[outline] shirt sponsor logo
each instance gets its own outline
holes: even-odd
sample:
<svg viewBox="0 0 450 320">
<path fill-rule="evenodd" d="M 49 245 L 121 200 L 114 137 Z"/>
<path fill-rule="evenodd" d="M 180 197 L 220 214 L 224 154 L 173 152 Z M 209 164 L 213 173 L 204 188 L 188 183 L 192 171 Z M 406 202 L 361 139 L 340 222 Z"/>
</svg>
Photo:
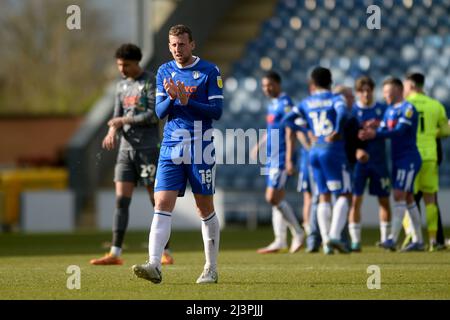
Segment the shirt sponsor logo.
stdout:
<svg viewBox="0 0 450 320">
<path fill-rule="evenodd" d="M 137 105 L 139 100 L 139 96 L 126 96 L 128 97 L 124 97 L 123 102 L 124 107 L 129 107 Z"/>
</svg>

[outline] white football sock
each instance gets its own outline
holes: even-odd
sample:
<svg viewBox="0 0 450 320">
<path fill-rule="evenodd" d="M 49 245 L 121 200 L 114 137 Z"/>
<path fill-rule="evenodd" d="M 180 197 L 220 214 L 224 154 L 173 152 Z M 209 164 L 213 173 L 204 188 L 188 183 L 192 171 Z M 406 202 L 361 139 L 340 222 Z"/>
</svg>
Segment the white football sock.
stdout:
<svg viewBox="0 0 450 320">
<path fill-rule="evenodd" d="M 360 243 L 361 241 L 361 224 L 359 223 L 349 223 L 348 227 L 352 243 Z"/>
<path fill-rule="evenodd" d="M 336 201 L 333 207 L 332 219 L 330 231 L 329 236 L 333 239 L 341 239 L 341 234 L 344 227 L 346 223 L 349 209 L 349 205 L 346 197 L 340 195 Z"/>
<path fill-rule="evenodd" d="M 205 218 L 202 218 L 202 235 L 204 244 L 205 260 L 205 268 L 209 268 L 215 270 L 217 266 L 217 259 L 219 247 L 220 237 L 220 230 L 219 221 L 215 212 L 213 212 Z"/>
<path fill-rule="evenodd" d="M 413 203 L 407 206 L 407 213 L 410 219 L 412 227 L 412 241 L 414 242 L 418 242 L 423 243 L 423 238 L 421 226 L 421 219 L 419 211 L 416 204 L 414 203 Z"/>
<path fill-rule="evenodd" d="M 394 207 L 392 221 L 392 232 L 390 238 L 396 243 L 397 243 L 400 232 L 402 228 L 403 219 L 406 209 L 406 201 L 399 201 L 394 203 Z"/>
<path fill-rule="evenodd" d="M 272 206 L 272 221 L 273 229 L 275 237 L 275 242 L 279 244 L 283 247 L 287 247 L 287 224 L 284 219 L 282 214 L 276 206 Z"/>
<path fill-rule="evenodd" d="M 290 228 L 291 232 L 295 232 L 291 235 L 302 235 L 303 231 L 300 226 L 299 222 L 293 211 L 292 207 L 289 205 L 287 201 L 283 200 L 277 206 L 281 213 L 282 213 L 283 217 Z"/>
<path fill-rule="evenodd" d="M 390 222 L 382 221 L 380 221 L 380 238 L 381 242 L 383 242 L 387 240 L 389 235 L 391 226 Z"/>
<path fill-rule="evenodd" d="M 149 237 L 149 262 L 152 264 L 156 264 L 159 268 L 161 265 L 161 258 L 165 247 L 170 237 L 171 229 L 171 213 L 163 211 L 155 211 L 152 222 Z"/>
<path fill-rule="evenodd" d="M 311 231 L 310 224 L 308 223 L 303 223 L 303 227 L 305 231 L 306 235 L 310 235 Z"/>
<path fill-rule="evenodd" d="M 322 242 L 325 246 L 329 239 L 328 235 L 329 231 L 331 222 L 331 204 L 328 202 L 322 202 L 318 204 L 317 209 L 317 216 L 320 232 L 322 238 Z"/>
</svg>

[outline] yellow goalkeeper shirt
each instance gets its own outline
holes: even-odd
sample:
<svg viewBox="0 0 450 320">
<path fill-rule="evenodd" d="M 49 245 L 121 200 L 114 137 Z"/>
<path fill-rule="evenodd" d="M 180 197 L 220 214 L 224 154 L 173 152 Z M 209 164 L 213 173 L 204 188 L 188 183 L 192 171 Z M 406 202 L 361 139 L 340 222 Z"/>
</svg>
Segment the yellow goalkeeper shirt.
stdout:
<svg viewBox="0 0 450 320">
<path fill-rule="evenodd" d="M 448 124 L 448 120 L 444 106 L 440 102 L 421 93 L 413 93 L 408 96 L 406 100 L 415 106 L 419 114 L 417 134 L 417 145 L 423 161 L 437 161 L 437 149 L 436 138 L 450 135 L 450 129 Z"/>
</svg>

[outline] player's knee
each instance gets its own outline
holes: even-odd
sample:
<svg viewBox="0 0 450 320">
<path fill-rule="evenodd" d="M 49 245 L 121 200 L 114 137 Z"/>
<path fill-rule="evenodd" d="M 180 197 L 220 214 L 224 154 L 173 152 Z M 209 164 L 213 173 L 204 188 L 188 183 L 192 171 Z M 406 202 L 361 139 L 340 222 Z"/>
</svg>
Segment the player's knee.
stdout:
<svg viewBox="0 0 450 320">
<path fill-rule="evenodd" d="M 398 190 L 394 190 L 393 195 L 395 201 L 405 201 L 406 199 L 406 193 L 404 191 Z"/>
<path fill-rule="evenodd" d="M 213 212 L 215 211 L 214 208 L 215 207 L 211 204 L 207 205 L 205 205 L 199 206 L 197 207 L 197 211 L 198 215 L 202 218 L 204 218 L 208 216 Z"/>
<path fill-rule="evenodd" d="M 116 199 L 116 208 L 121 209 L 128 209 L 130 205 L 131 201 L 131 198 L 129 197 L 121 196 L 117 196 Z"/>
<path fill-rule="evenodd" d="M 175 206 L 176 201 L 178 193 L 179 192 L 167 191 L 163 191 L 159 192 L 155 192 L 154 194 L 155 204 L 155 210 L 161 211 L 172 212 Z"/>
</svg>

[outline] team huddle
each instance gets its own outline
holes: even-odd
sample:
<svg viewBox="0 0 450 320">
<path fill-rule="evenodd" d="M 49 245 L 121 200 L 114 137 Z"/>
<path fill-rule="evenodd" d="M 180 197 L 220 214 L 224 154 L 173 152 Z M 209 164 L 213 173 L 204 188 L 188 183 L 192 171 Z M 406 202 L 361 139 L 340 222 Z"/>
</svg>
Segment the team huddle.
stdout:
<svg viewBox="0 0 450 320">
<path fill-rule="evenodd" d="M 387 105 L 373 101 L 375 84 L 368 76 L 358 79 L 355 86 L 358 98 L 355 104 L 351 88 L 337 87 L 332 91 L 332 74 L 327 68 L 318 67 L 312 71 L 309 81 L 310 96 L 297 105 L 281 90 L 281 77 L 274 71 L 269 72 L 262 78 L 262 88 L 266 96 L 272 99 L 267 115 L 267 135 L 253 150 L 252 155 L 267 141 L 267 180 L 266 199 L 272 206 L 272 217 L 275 239 L 269 246 L 259 249 L 258 253 L 271 253 L 287 250 L 287 229 L 292 233 L 291 253 L 298 252 L 305 243 L 307 252 L 318 252 L 322 244 L 324 253 L 361 251 L 361 205 L 365 187 L 368 181 L 370 194 L 378 196 L 380 207 L 380 247 L 396 250 L 400 231 L 404 225 L 411 239 L 402 250 L 409 251 L 424 250 L 420 213 L 414 199 L 414 193 L 421 191 L 425 200 L 430 250 L 442 248 L 442 237 L 436 196 L 438 189 L 438 160 L 436 139 L 450 134 L 447 117 L 442 105 L 423 94 L 424 77 L 419 74 L 409 75 L 404 83 L 392 77 L 383 83 L 383 92 Z M 223 100 L 221 75 L 218 67 L 191 54 L 195 47 L 191 30 L 183 25 L 175 25 L 169 31 L 169 49 L 174 59 L 159 67 L 156 77 L 143 70 L 139 65 L 142 55 L 138 47 L 131 44 L 121 45 L 115 56 L 119 71 L 124 79 L 118 83 L 113 117 L 108 123 L 109 130 L 103 141 L 103 147 L 111 151 L 117 144 L 117 134 L 121 134 L 118 157 L 115 169 L 116 205 L 113 222 L 113 234 L 110 252 L 101 258 L 90 260 L 93 265 L 122 265 L 121 253 L 129 216 L 129 208 L 134 187 L 139 183 L 146 186 L 154 211 L 148 241 L 148 261 L 131 267 L 136 276 L 155 283 L 162 282 L 162 265 L 175 263 L 168 247 L 171 230 L 172 214 L 178 197 L 183 196 L 189 181 L 196 203 L 194 210 L 201 218 L 201 231 L 204 245 L 205 265 L 196 283 L 218 283 L 217 261 L 220 237 L 220 228 L 213 201 L 215 189 L 215 165 L 213 140 L 203 141 L 204 133 L 221 117 Z M 286 178 L 295 172 L 294 158 L 296 137 L 301 143 L 298 191 L 303 194 L 303 228 L 289 203 L 284 199 Z M 166 120 L 162 142 L 159 143 L 159 119 Z M 386 154 L 385 139 L 390 139 L 392 145 L 390 158 Z M 389 200 L 392 185 L 395 203 L 392 216 Z M 213 160 L 202 157 L 208 150 Z M 392 173 L 388 169 L 388 157 L 391 161 Z M 405 212 L 409 220 L 404 221 Z"/>
<path fill-rule="evenodd" d="M 283 131 L 278 150 L 274 152 L 268 148 L 269 172 L 266 195 L 274 193 L 280 195 L 276 200 L 266 197 L 273 207 L 273 224 L 275 239 L 268 247 L 258 249 L 259 253 L 279 252 L 286 249 L 286 225 L 294 230 L 290 252 L 297 252 L 304 241 L 304 236 L 295 232 L 297 226 L 281 207 L 284 187 L 287 175 L 292 175 L 294 169 L 293 158 L 296 135 L 301 144 L 298 191 L 304 195 L 303 226 L 306 233 L 306 252 L 317 252 L 322 244 L 324 254 L 333 254 L 335 250 L 344 253 L 361 251 L 361 208 L 365 187 L 369 183 L 369 193 L 379 198 L 380 237 L 379 246 L 393 251 L 397 249 L 400 233 L 403 227 L 407 235 L 401 251 L 424 251 L 425 245 L 422 230 L 420 212 L 413 194 L 422 194 L 425 203 L 430 251 L 444 249 L 444 241 L 437 202 L 438 180 L 438 147 L 436 139 L 449 135 L 449 125 L 444 106 L 423 94 L 424 76 L 419 73 L 408 74 L 404 82 L 396 78 L 388 78 L 383 83 L 383 94 L 386 104 L 374 101 L 375 82 L 365 75 L 355 81 L 357 99 L 356 103 L 351 88 L 339 86 L 332 91 L 332 74 L 327 68 L 317 67 L 312 72 L 309 79 L 310 96 L 294 106 L 289 98 L 281 90 L 281 78 L 276 72 L 270 71 L 262 78 L 262 87 L 265 94 L 272 99 L 267 115 L 268 137 L 274 129 Z M 385 139 L 391 139 L 391 153 L 387 156 Z M 394 201 L 392 215 L 389 200 L 392 189 Z"/>
</svg>

